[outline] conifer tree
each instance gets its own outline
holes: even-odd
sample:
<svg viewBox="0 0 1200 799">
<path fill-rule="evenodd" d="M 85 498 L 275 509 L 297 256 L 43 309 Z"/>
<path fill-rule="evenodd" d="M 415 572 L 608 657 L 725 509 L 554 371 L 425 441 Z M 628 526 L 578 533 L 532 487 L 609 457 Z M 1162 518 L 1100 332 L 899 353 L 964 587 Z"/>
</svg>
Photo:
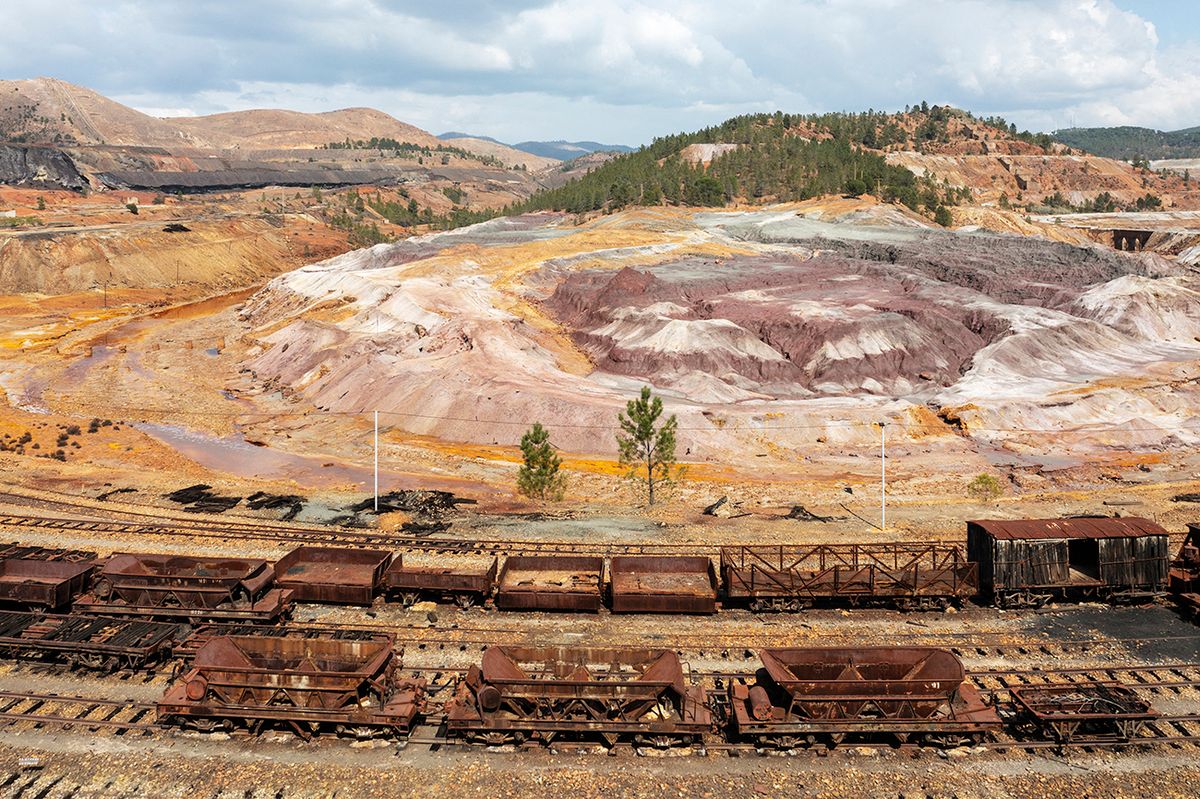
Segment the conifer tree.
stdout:
<svg viewBox="0 0 1200 799">
<path fill-rule="evenodd" d="M 649 386 L 642 388 L 639 398 L 628 401 L 625 412 L 617 414 L 622 433 L 617 434 L 620 464 L 630 467 L 630 477 L 639 481 L 644 479 L 649 505 L 654 505 L 655 487 L 671 480 L 675 458 L 677 419 L 673 414 L 659 427 L 654 426 L 664 410 L 661 398 L 652 396 Z"/>
<path fill-rule="evenodd" d="M 549 441 L 549 432 L 539 423 L 535 423 L 529 431 L 522 437 L 520 445 L 523 456 L 523 463 L 518 473 L 517 484 L 520 493 L 531 498 L 556 501 L 561 500 L 565 491 L 566 476 L 560 473 L 561 460 L 555 453 Z"/>
</svg>

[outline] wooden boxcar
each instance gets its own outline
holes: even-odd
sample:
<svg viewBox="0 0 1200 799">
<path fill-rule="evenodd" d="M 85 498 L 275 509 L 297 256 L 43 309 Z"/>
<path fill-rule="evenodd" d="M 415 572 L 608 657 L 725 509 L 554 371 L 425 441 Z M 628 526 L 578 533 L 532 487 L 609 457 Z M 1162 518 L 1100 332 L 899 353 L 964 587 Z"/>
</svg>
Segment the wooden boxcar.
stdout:
<svg viewBox="0 0 1200 799">
<path fill-rule="evenodd" d="M 1145 518 L 1124 518 L 1079 518 L 1023 520 L 981 520 L 968 522 L 967 536 L 968 558 L 978 563 L 981 593 L 1003 607 L 1040 605 L 1054 598 L 1092 598 L 1113 601 L 1143 600 L 1164 592 L 1168 575 L 1169 543 L 1167 530 Z"/>
</svg>

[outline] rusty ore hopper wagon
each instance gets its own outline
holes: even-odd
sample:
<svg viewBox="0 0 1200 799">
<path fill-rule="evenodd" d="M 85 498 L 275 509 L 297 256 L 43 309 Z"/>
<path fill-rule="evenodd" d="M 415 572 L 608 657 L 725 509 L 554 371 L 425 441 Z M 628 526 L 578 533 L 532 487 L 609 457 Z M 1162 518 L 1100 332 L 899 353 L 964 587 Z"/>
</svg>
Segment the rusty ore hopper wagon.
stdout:
<svg viewBox="0 0 1200 799">
<path fill-rule="evenodd" d="M 293 601 L 363 605 L 370 605 L 381 583 L 384 572 L 391 560 L 393 553 L 383 550 L 339 548 L 301 545 L 276 562 L 274 569 L 276 586 L 293 592 Z"/>
<path fill-rule="evenodd" d="M 979 564 L 981 592 L 1003 607 L 1037 606 L 1056 598 L 1093 598 L 1108 601 L 1132 601 L 1152 598 L 1166 590 L 1169 569 L 1168 532 L 1155 522 L 1141 518 L 1079 518 L 1028 520 L 982 520 L 968 522 L 967 534 L 968 556 Z"/>
<path fill-rule="evenodd" d="M 489 568 L 425 566 L 404 563 L 402 556 L 397 555 L 384 575 L 384 586 L 389 594 L 399 597 L 405 606 L 410 606 L 424 597 L 449 598 L 464 609 L 476 604 L 483 604 L 491 597 L 496 581 L 499 558 L 493 558 Z"/>
<path fill-rule="evenodd" d="M 720 557 L 728 602 L 746 605 L 757 611 L 793 611 L 820 604 L 880 604 L 930 608 L 946 606 L 973 596 L 978 590 L 977 569 L 957 546 L 939 543 L 888 543 L 880 544 L 832 544 L 803 546 L 722 546 Z"/>
<path fill-rule="evenodd" d="M 615 612 L 650 612 L 711 614 L 717 611 L 717 577 L 711 561 L 708 557 L 664 556 L 617 556 L 610 561 L 611 609 Z"/>
<path fill-rule="evenodd" d="M 208 639 L 195 653 L 189 670 L 167 690 L 158 707 L 158 720 L 203 730 L 226 729 L 244 725 L 256 731 L 269 724 L 289 727 L 306 739 L 324 728 L 361 738 L 390 733 L 407 733 L 424 706 L 424 681 L 398 678 L 392 635 L 378 634 L 366 640 L 261 636 L 218 636 Z"/>
<path fill-rule="evenodd" d="M 288 611 L 291 592 L 274 587 L 274 572 L 270 564 L 264 560 L 228 558 L 207 558 L 146 554 L 113 554 L 98 571 L 91 592 L 75 601 L 75 609 L 86 612 L 183 618 L 209 621 L 222 619 L 274 622 Z"/>
<path fill-rule="evenodd" d="M 25 606 L 46 608 L 51 610 L 66 606 L 86 587 L 95 565 L 92 561 L 73 562 L 69 561 L 15 558 L 0 559 L 0 602 Z"/>
<path fill-rule="evenodd" d="M 946 650 L 924 647 L 764 649 L 759 652 L 764 668 L 758 671 L 754 683 L 733 682 L 730 687 L 731 721 L 734 734 L 768 748 L 788 749 L 820 742 L 834 746 L 846 738 L 890 740 L 901 744 L 910 740 L 952 745 L 978 740 L 1002 726 L 997 711 L 987 706 L 976 688 L 964 680 L 964 669 L 957 656 Z"/>
<path fill-rule="evenodd" d="M 559 737 L 600 739 L 611 745 L 620 740 L 661 748 L 694 742 L 711 730 L 711 716 L 702 687 L 687 684 L 679 657 L 671 650 L 626 650 L 492 647 L 486 649 L 480 665 L 471 667 L 447 707 L 446 726 L 451 733 L 492 744 L 515 743 L 534 738 L 548 744 Z"/>
<path fill-rule="evenodd" d="M 0 653 L 15 657 L 65 662 L 72 667 L 109 671 L 120 669 L 139 669 L 158 664 L 169 657 L 180 628 L 175 624 L 141 619 L 121 618 L 75 614 L 67 615 L 20 612 L 0 612 Z"/>
<path fill-rule="evenodd" d="M 506 559 L 499 577 L 496 604 L 501 609 L 524 610 L 550 610 L 599 611 L 603 603 L 602 585 L 604 559 L 600 557 L 578 556 L 511 556 Z"/>
</svg>

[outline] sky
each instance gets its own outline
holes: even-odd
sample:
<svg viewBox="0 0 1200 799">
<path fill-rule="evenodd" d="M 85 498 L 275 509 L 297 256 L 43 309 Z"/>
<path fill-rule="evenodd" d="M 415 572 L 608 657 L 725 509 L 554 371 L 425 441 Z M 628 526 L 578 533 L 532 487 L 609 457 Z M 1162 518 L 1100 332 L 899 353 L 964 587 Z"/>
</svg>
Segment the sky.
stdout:
<svg viewBox="0 0 1200 799">
<path fill-rule="evenodd" d="M 743 113 L 896 110 L 921 101 L 963 107 L 981 115 L 999 114 L 1028 130 L 1130 124 L 1169 130 L 1200 125 L 1200 17 L 1196 0 L 533 0 L 104 0 L 46 0 L 5 16 L 5 35 L 0 42 L 0 78 L 51 76 L 88 87 L 158 117 L 269 107 L 313 111 L 372 106 L 432 132 L 465 131 L 513 142 L 530 139 L 582 139 L 636 145 L 663 134 L 691 130 Z"/>
</svg>

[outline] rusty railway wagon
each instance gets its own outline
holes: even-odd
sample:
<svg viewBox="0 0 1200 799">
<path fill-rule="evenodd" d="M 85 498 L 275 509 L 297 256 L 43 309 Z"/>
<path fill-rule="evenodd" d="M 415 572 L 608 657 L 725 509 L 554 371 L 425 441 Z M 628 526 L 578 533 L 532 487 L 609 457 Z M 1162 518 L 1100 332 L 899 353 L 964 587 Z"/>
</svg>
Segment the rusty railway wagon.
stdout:
<svg viewBox="0 0 1200 799">
<path fill-rule="evenodd" d="M 499 559 L 493 558 L 488 568 L 430 566 L 407 564 L 398 553 L 383 576 L 384 588 L 388 595 L 398 598 L 407 608 L 423 598 L 449 599 L 461 608 L 465 609 L 475 605 L 483 605 L 491 598 L 496 584 Z"/>
<path fill-rule="evenodd" d="M 756 611 L 794 611 L 820 604 L 883 604 L 907 607 L 944 607 L 976 595 L 978 588 L 977 569 L 957 546 L 940 543 L 890 543 L 882 544 L 829 544 L 806 546 L 746 546 L 722 547 L 719 553 L 727 603 L 745 605 Z"/>
<path fill-rule="evenodd" d="M 24 545 L 17 542 L 13 542 L 5 544 L 0 544 L 0 560 L 14 558 L 19 559 L 76 562 L 88 562 L 97 560 L 97 553 L 92 551 L 43 547 L 34 545 Z"/>
<path fill-rule="evenodd" d="M 106 560 L 97 572 L 90 592 L 78 598 L 74 606 L 78 611 L 107 614 L 193 619 L 202 621 L 225 620 L 241 620 L 272 623 L 284 617 L 290 609 L 292 592 L 274 587 L 274 570 L 268 562 L 256 559 L 183 557 L 174 555 L 115 554 Z"/>
<path fill-rule="evenodd" d="M 75 614 L 59 615 L 36 612 L 0 612 L 0 653 L 17 658 L 26 658 L 64 662 L 73 668 L 84 668 L 103 671 L 122 669 L 134 670 L 153 667 L 167 659 L 180 632 L 180 625 L 148 620 Z"/>
<path fill-rule="evenodd" d="M 312 546 L 300 546 L 277 561 L 274 567 L 275 586 L 292 592 L 293 601 L 337 604 L 370 605 L 382 582 L 383 575 L 393 557 L 391 551 L 370 549 L 356 549 Z"/>
<path fill-rule="evenodd" d="M 704 557 L 670 556 L 627 556 L 612 558 L 610 564 L 610 605 L 613 612 L 631 612 L 697 614 L 714 614 L 717 610 L 718 581 L 711 559 Z"/>
<path fill-rule="evenodd" d="M 711 711 L 702 687 L 688 684 L 678 656 L 671 650 L 617 650 L 582 648 L 524 648 L 492 646 L 485 651 L 480 666 L 471 666 L 446 708 L 446 729 L 452 734 L 493 745 L 536 740 L 548 744 L 559 738 L 596 739 L 611 745 L 623 740 L 639 745 L 661 748 L 696 742 L 713 731 Z"/>
<path fill-rule="evenodd" d="M 1170 565 L 1169 578 L 1170 590 L 1184 613 L 1195 619 L 1200 619 L 1200 524 L 1188 524 L 1188 532 L 1177 556 Z"/>
<path fill-rule="evenodd" d="M 212 638 L 223 636 L 246 636 L 308 639 L 323 638 L 337 640 L 370 641 L 380 634 L 377 630 L 354 628 L 334 629 L 291 624 L 271 626 L 245 622 L 203 624 L 189 629 L 188 634 L 178 637 L 172 651 L 172 657 L 178 663 L 190 663 L 200 649 Z"/>
<path fill-rule="evenodd" d="M 502 609 L 523 610 L 548 610 L 599 611 L 603 605 L 603 584 L 604 558 L 583 556 L 508 556 L 498 578 L 496 606 Z"/>
<path fill-rule="evenodd" d="M 87 585 L 95 566 L 94 561 L 75 561 L 16 558 L 0 559 L 0 602 L 28 607 L 38 607 L 52 610 L 68 606 L 72 601 Z"/>
<path fill-rule="evenodd" d="M 1083 741 L 1100 743 L 1128 741 L 1136 737 L 1146 723 L 1157 719 L 1161 715 L 1129 688 L 1113 682 L 1084 682 L 1064 685 L 1015 686 L 1009 690 L 1018 711 L 1018 720 L 1025 723 L 1043 737 L 1063 743 Z"/>
<path fill-rule="evenodd" d="M 835 746 L 847 738 L 873 740 L 883 737 L 899 743 L 915 740 L 943 746 L 980 741 L 1003 725 L 995 709 L 987 706 L 976 688 L 966 680 L 961 660 L 947 650 L 925 647 L 844 648 L 763 649 L 758 653 L 763 664 L 752 683 L 734 681 L 729 687 L 731 733 L 739 739 L 754 741 L 764 748 L 789 749 L 819 743 Z"/>
<path fill-rule="evenodd" d="M 1027 520 L 982 520 L 967 522 L 967 557 L 979 564 L 981 594 L 1001 607 L 1036 607 L 1056 598 L 1083 598 L 1114 602 L 1147 600 L 1162 594 L 1167 587 L 1169 559 L 1169 532 L 1151 520 L 1133 517 L 1125 518 L 1082 518 Z"/>
<path fill-rule="evenodd" d="M 203 730 L 231 729 L 242 726 L 256 732 L 269 725 L 288 727 L 307 740 L 325 729 L 362 739 L 382 735 L 406 735 L 425 707 L 425 682 L 397 677 L 398 660 L 391 635 L 377 634 L 365 640 L 279 636 L 216 636 L 208 639 L 194 654 L 190 669 L 170 686 L 157 707 L 159 722 Z"/>
</svg>

